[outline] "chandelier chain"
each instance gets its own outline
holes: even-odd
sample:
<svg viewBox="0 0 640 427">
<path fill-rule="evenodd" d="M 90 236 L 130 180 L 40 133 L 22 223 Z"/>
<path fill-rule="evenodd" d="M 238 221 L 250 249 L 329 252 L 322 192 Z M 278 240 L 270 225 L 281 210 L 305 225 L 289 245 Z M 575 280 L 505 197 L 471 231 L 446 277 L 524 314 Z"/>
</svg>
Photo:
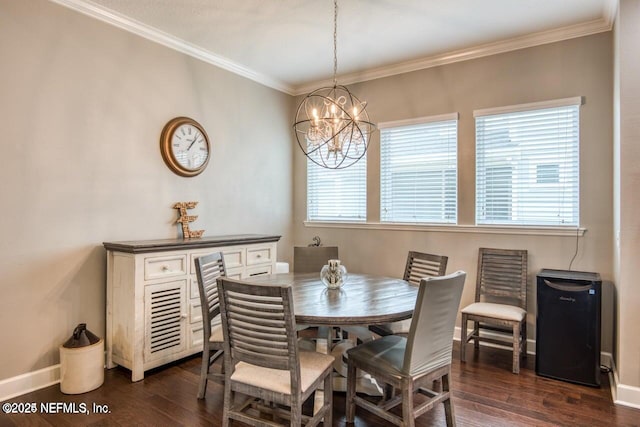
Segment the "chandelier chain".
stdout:
<svg viewBox="0 0 640 427">
<path fill-rule="evenodd" d="M 334 87 L 337 86 L 337 17 L 338 9 L 337 0 L 334 0 L 334 31 L 333 35 L 334 47 L 334 60 L 333 79 Z"/>
</svg>

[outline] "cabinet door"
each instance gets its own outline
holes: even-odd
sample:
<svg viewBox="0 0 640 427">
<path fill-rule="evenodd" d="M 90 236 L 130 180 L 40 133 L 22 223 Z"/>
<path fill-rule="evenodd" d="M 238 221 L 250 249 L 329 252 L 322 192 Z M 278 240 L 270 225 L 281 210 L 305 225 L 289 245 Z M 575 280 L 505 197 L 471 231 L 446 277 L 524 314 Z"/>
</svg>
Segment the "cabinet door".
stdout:
<svg viewBox="0 0 640 427">
<path fill-rule="evenodd" d="M 149 285 L 145 286 L 145 334 L 144 359 L 145 363 L 165 358 L 172 361 L 171 356 L 186 349 L 186 327 L 187 321 L 186 280 Z"/>
</svg>

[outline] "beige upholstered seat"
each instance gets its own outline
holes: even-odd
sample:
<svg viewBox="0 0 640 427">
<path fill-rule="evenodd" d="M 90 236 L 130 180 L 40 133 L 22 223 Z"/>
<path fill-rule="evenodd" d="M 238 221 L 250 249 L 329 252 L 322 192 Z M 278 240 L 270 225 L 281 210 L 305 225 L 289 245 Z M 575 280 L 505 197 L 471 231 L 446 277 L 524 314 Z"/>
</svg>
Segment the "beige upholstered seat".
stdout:
<svg viewBox="0 0 640 427">
<path fill-rule="evenodd" d="M 502 345 L 510 345 L 513 349 L 513 356 L 512 369 L 513 373 L 519 373 L 521 355 L 526 357 L 527 347 L 526 316 L 527 250 L 512 250 L 480 248 L 479 252 L 475 302 L 462 310 L 460 358 L 463 363 L 466 359 L 466 343 L 474 339 L 474 348 L 479 349 L 479 341 L 485 341 Z M 475 323 L 471 334 L 467 334 L 467 326 L 469 320 Z M 480 335 L 482 329 L 494 332 L 492 336 Z M 507 333 L 511 336 L 507 339 L 503 339 L 498 335 Z"/>
<path fill-rule="evenodd" d="M 211 328 L 211 335 L 209 341 L 213 343 L 218 343 L 222 344 L 223 340 L 223 333 L 221 325 L 215 325 L 217 326 Z"/>
<path fill-rule="evenodd" d="M 459 271 L 448 276 L 425 278 L 421 280 L 408 338 L 396 335 L 385 336 L 377 340 L 367 342 L 348 351 L 347 422 L 354 422 L 356 405 L 361 407 L 396 425 L 403 426 L 414 426 L 414 420 L 440 402 L 444 404 L 447 425 L 455 425 L 454 409 L 450 397 L 450 374 L 454 327 L 465 279 L 466 273 Z M 397 394 L 393 393 L 390 399 L 384 399 L 377 404 L 356 395 L 356 369 L 360 369 L 375 378 L 378 384 L 382 383 L 401 391 Z M 414 407 L 414 394 L 418 392 L 427 396 L 428 400 Z M 389 410 L 402 403 L 401 417 Z M 442 385 L 441 391 L 429 390 L 434 381 Z"/>
<path fill-rule="evenodd" d="M 407 258 L 403 279 L 417 286 L 418 286 L 422 278 L 443 276 L 445 274 L 448 260 L 447 256 L 436 255 L 413 251 L 409 251 Z M 379 325 L 372 325 L 368 329 L 381 336 L 385 336 L 393 334 L 408 334 L 411 322 L 411 319 L 402 321 Z"/>
<path fill-rule="evenodd" d="M 502 304 L 488 303 L 474 303 L 464 308 L 464 312 L 469 315 L 482 316 L 489 316 L 498 319 L 509 321 L 516 321 L 520 322 L 526 317 L 526 311 L 519 307 Z"/>
<path fill-rule="evenodd" d="M 235 366 L 235 371 L 231 376 L 231 380 L 268 390 L 285 395 L 291 395 L 291 376 L 289 371 L 269 368 L 241 362 Z M 320 377 L 328 365 L 329 360 L 326 355 L 317 352 L 307 351 L 299 351 L 300 375 L 300 388 L 303 393 L 308 391 L 318 377 Z"/>
<path fill-rule="evenodd" d="M 272 426 L 288 417 L 286 425 L 299 426 L 304 419 L 307 426 L 314 426 L 324 419 L 324 426 L 330 426 L 332 417 L 332 367 L 334 360 L 331 356 L 319 353 L 299 351 L 293 309 L 292 290 L 290 286 L 274 286 L 248 283 L 221 277 L 218 281 L 224 338 L 225 380 L 223 426 L 228 426 L 231 419 L 255 426 Z M 324 403 L 314 415 L 302 415 L 302 405 L 314 392 L 324 387 Z"/>
<path fill-rule="evenodd" d="M 219 358 L 222 353 L 223 347 L 223 338 L 221 325 L 217 324 L 220 311 L 217 284 L 217 278 L 225 275 L 225 267 L 223 255 L 220 253 L 214 253 L 202 256 L 195 259 L 196 274 L 197 278 L 201 305 L 203 326 L 203 346 L 202 363 L 198 394 L 198 399 L 205 398 L 208 379 L 215 379 L 222 380 L 222 374 L 216 374 L 211 372 L 211 365 Z"/>
</svg>

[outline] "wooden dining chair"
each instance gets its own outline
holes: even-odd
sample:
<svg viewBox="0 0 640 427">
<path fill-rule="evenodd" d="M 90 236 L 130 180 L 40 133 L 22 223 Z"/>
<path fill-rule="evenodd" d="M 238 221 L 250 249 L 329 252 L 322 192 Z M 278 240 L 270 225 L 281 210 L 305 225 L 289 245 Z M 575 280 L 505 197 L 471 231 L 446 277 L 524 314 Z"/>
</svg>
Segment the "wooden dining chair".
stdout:
<svg viewBox="0 0 640 427">
<path fill-rule="evenodd" d="M 228 426 L 231 419 L 255 426 L 279 425 L 278 420 L 288 418 L 286 425 L 299 426 L 304 419 L 306 426 L 315 426 L 324 418 L 324 426 L 332 426 L 332 365 L 335 359 L 328 355 L 310 351 L 299 351 L 294 317 L 292 289 L 290 285 L 276 286 L 247 283 L 222 277 L 218 281 L 218 287 L 221 298 L 221 313 L 224 337 L 225 380 L 223 418 L 223 426 Z M 302 406 L 309 396 L 322 387 L 324 391 L 323 404 L 313 416 L 302 415 Z M 281 405 L 288 407 L 288 411 L 282 410 Z"/>
<path fill-rule="evenodd" d="M 297 247 L 294 247 L 294 255 L 293 272 L 300 273 L 317 273 L 319 274 L 323 266 L 327 264 L 329 259 L 338 259 L 338 246 L 315 246 Z"/>
<path fill-rule="evenodd" d="M 466 342 L 473 340 L 475 349 L 479 349 L 479 341 L 485 341 L 495 344 L 511 346 L 513 350 L 512 370 L 515 375 L 519 373 L 521 355 L 526 357 L 527 347 L 526 315 L 527 299 L 527 251 L 485 248 L 480 248 L 479 252 L 475 298 L 475 302 L 462 309 L 460 358 L 463 363 L 466 359 Z M 469 320 L 475 323 L 472 332 L 468 335 L 467 326 Z M 491 337 L 479 334 L 482 329 L 494 332 Z M 505 340 L 498 335 L 510 334 Z"/>
<path fill-rule="evenodd" d="M 413 251 L 409 251 L 408 253 L 403 280 L 405 280 L 416 285 L 419 285 L 422 278 L 429 277 L 445 276 L 448 260 L 447 256 L 424 253 Z"/>
<path fill-rule="evenodd" d="M 414 251 L 409 251 L 407 257 L 403 280 L 407 281 L 418 286 L 422 278 L 429 277 L 436 277 L 445 275 L 448 260 L 448 256 L 430 254 Z M 404 321 L 378 325 L 372 325 L 368 328 L 377 335 L 384 336 L 395 334 L 408 334 L 411 320 L 409 319 Z"/>
<path fill-rule="evenodd" d="M 223 254 L 218 252 L 195 258 L 195 264 L 201 305 L 203 328 L 203 344 L 202 363 L 199 383 L 198 398 L 203 399 L 206 394 L 207 383 L 209 379 L 223 380 L 223 374 L 216 374 L 211 371 L 211 366 L 223 353 L 223 337 L 221 325 L 216 324 L 219 320 L 220 309 L 217 285 L 217 278 L 225 275 L 226 269 Z"/>
<path fill-rule="evenodd" d="M 346 418 L 351 424 L 354 420 L 356 406 L 363 408 L 398 426 L 413 426 L 415 419 L 442 401 L 444 405 L 447 426 L 455 425 L 454 410 L 450 393 L 450 377 L 453 339 L 455 323 L 466 276 L 466 272 L 459 271 L 447 276 L 425 278 L 421 279 L 408 337 L 389 335 L 360 345 L 348 351 L 347 391 L 346 400 Z M 356 395 L 357 368 L 371 375 L 381 385 L 392 388 L 394 392 L 387 395 L 377 404 Z M 414 406 L 414 396 L 417 392 L 424 395 L 429 399 Z M 390 410 L 401 404 L 402 408 L 400 415 Z M 442 385 L 438 391 L 429 388 L 435 383 Z"/>
</svg>

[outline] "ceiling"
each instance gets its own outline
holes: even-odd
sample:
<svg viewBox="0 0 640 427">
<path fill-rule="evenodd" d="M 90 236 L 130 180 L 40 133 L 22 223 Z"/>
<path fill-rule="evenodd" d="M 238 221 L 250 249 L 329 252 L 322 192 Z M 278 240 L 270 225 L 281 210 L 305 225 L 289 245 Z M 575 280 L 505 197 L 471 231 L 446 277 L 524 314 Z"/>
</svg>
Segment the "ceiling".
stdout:
<svg viewBox="0 0 640 427">
<path fill-rule="evenodd" d="M 347 84 L 457 61 L 611 30 L 616 0 L 338 0 L 338 82 Z M 282 91 L 292 94 L 304 93 L 332 80 L 333 70 L 333 1 L 326 0 L 51 0 Z"/>
</svg>

